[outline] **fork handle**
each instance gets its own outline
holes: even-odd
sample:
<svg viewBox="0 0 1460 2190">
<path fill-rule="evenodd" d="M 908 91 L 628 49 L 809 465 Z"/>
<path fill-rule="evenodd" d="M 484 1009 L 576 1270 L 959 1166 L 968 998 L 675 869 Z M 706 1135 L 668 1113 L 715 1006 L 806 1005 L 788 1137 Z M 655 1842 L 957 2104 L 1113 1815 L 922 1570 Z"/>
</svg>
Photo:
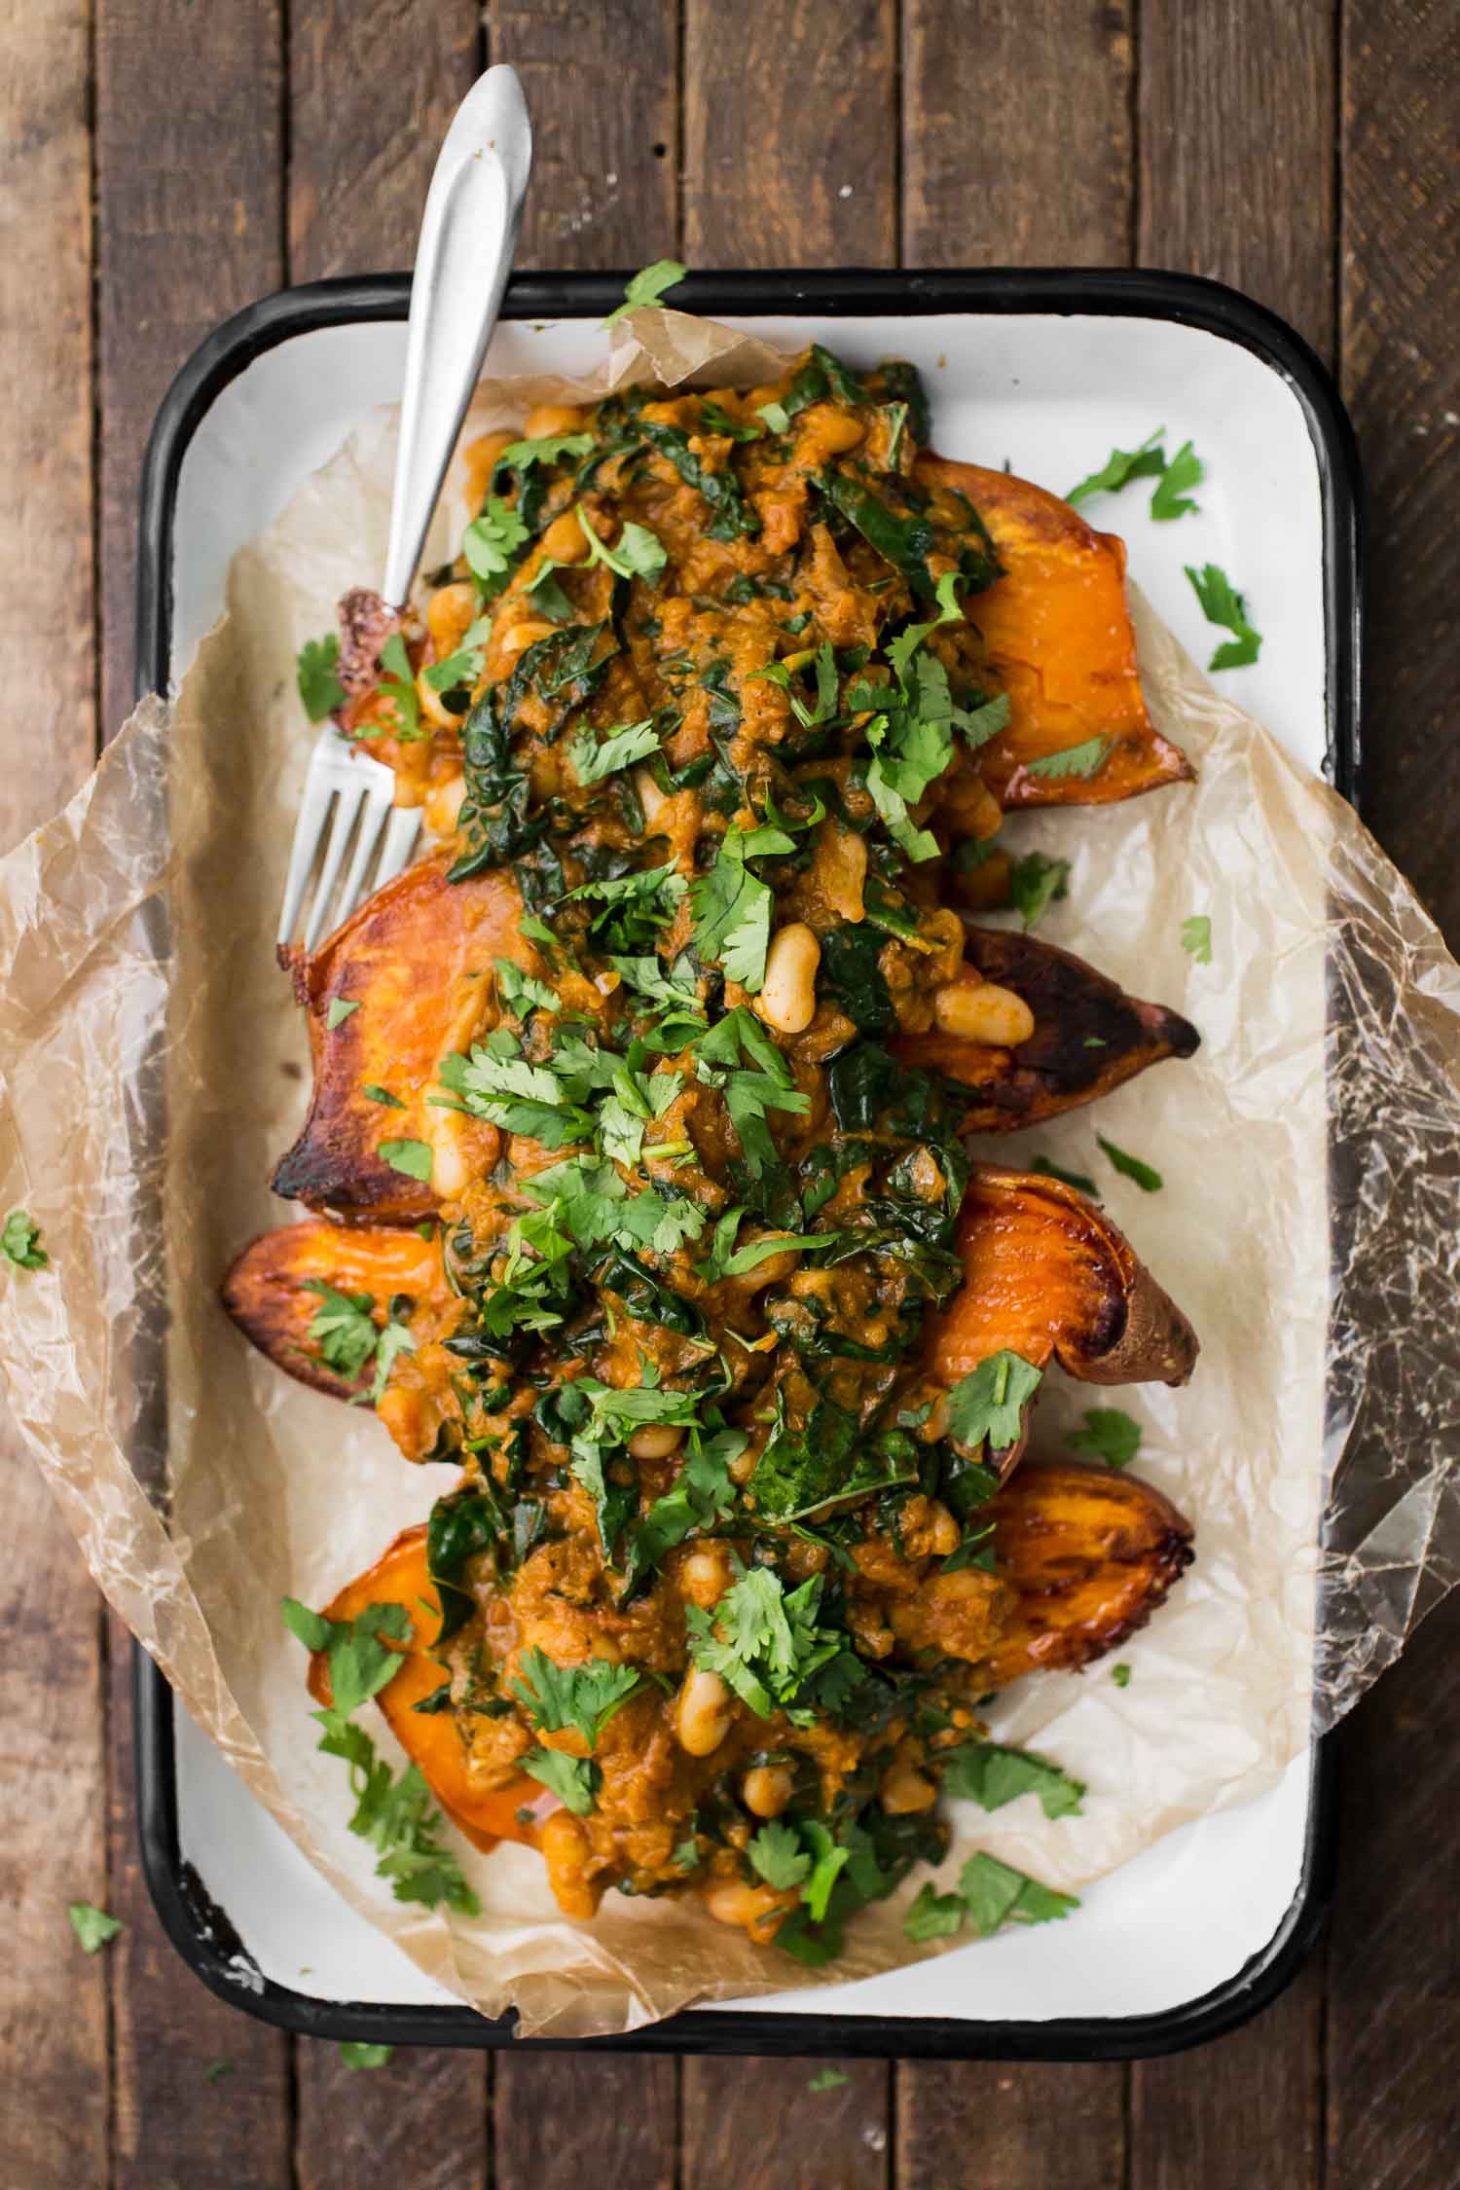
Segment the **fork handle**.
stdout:
<svg viewBox="0 0 1460 2190">
<path fill-rule="evenodd" d="M 399 440 L 382 595 L 389 606 L 403 607 L 417 569 L 428 529 L 501 302 L 518 234 L 531 163 L 531 127 L 520 81 L 511 66 L 497 65 L 480 77 L 454 117 L 436 164 L 427 198 L 413 274 Z"/>
</svg>

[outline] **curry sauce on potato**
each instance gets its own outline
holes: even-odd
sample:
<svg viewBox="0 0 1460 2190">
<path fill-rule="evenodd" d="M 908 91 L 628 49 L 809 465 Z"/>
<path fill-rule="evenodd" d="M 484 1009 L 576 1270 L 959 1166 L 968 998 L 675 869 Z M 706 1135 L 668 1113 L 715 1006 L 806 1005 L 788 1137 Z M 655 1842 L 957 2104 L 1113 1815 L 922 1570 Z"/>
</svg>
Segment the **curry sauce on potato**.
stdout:
<svg viewBox="0 0 1460 2190">
<path fill-rule="evenodd" d="M 591 408 L 549 407 L 470 451 L 473 508 L 460 553 L 402 619 L 365 594 L 343 604 L 337 666 L 340 727 L 396 770 L 398 802 L 423 806 L 435 847 L 291 970 L 310 1021 L 316 1084 L 308 1121 L 274 1182 L 315 1214 L 244 1251 L 224 1290 L 236 1320 L 282 1367 L 375 1406 L 408 1459 L 459 1464 L 459 1482 L 322 1616 L 333 1633 L 382 1613 L 403 1667 L 380 1701 L 438 1802 L 470 1836 L 538 1844 L 562 1910 L 586 1921 L 603 1893 L 699 1892 L 713 1914 L 815 1961 L 835 1954 L 846 1918 L 947 1847 L 939 1787 L 974 1788 L 988 1692 L 1040 1664 L 1082 1664 L 1145 1618 L 1185 1563 L 1189 1530 L 1167 1502 L 1124 1476 L 1021 1468 L 1027 1412 L 1050 1361 L 1094 1382 L 1186 1378 L 1196 1351 L 1189 1327 L 1100 1210 L 1059 1180 L 1000 1171 L 965 1139 L 1053 1114 L 1195 1044 L 1194 1030 L 1061 953 L 970 920 L 1007 893 L 1008 862 L 994 842 L 1006 807 L 1120 799 L 1189 773 L 1146 716 L 1124 600 L 1121 546 L 1028 483 L 930 456 L 918 377 L 898 363 L 859 373 L 815 347 L 760 389 L 617 393 Z"/>
</svg>

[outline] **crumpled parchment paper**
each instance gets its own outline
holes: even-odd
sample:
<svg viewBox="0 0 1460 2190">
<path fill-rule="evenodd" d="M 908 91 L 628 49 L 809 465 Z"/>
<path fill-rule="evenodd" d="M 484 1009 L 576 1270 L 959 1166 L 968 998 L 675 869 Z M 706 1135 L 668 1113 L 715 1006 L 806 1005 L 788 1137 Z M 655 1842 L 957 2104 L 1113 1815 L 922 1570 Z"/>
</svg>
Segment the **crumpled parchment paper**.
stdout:
<svg viewBox="0 0 1460 2190">
<path fill-rule="evenodd" d="M 277 1617 L 283 1593 L 321 1604 L 455 1478 L 404 1464 L 374 1418 L 296 1385 L 251 1352 L 216 1304 L 218 1279 L 242 1243 L 287 1216 L 265 1184 L 308 1093 L 305 1030 L 273 957 L 273 924 L 309 741 L 294 692 L 294 653 L 383 554 L 395 421 L 385 416 L 362 431 L 232 569 L 228 619 L 202 646 L 174 702 L 144 701 L 69 808 L 0 862 L 0 1212 L 24 1205 L 41 1224 L 50 1267 L 0 1276 L 0 1358 L 15 1420 L 60 1500 L 98 1583 L 248 1784 L 334 1884 L 434 1977 L 488 2014 L 516 2006 L 526 2030 L 571 2037 L 632 2029 L 687 2003 L 857 1977 L 915 1958 L 895 1903 L 856 1920 L 845 1960 L 816 1977 L 713 1922 L 695 1904 L 608 1897 L 592 1927 L 562 1919 L 529 1850 L 461 1851 L 484 1908 L 472 1922 L 396 1904 L 349 1830 L 344 1766 L 317 1753 L 299 1651 Z M 997 1737 L 1032 1744 L 1089 1783 L 1083 1816 L 1048 1822 L 1030 1796 L 992 1816 L 963 1805 L 947 1874 L 977 1845 L 1060 1887 L 1079 1888 L 1193 1817 L 1253 1797 L 1361 1694 L 1455 1577 L 1460 1553 L 1460 1323 L 1454 1308 L 1460 1209 L 1460 973 L 1413 894 L 1348 808 L 1205 679 L 1137 599 L 1142 665 L 1155 719 L 1197 763 L 1199 781 L 1116 806 L 1015 817 L 1008 837 L 1072 859 L 1071 891 L 1040 928 L 1140 994 L 1180 1008 L 1203 1032 L 1195 1060 L 1161 1065 L 1098 1106 L 980 1151 L 1014 1163 L 1038 1151 L 1099 1178 L 1108 1208 L 1199 1329 L 1204 1349 L 1191 1386 L 1120 1393 L 1145 1430 L 1138 1466 L 1196 1521 L 1198 1561 L 1152 1624 L 1118 1653 L 1134 1671 L 1123 1689 L 1100 1667 L 1028 1680 L 994 1706 Z M 616 330 L 607 376 L 760 381 L 779 367 L 762 343 L 655 310 Z M 1034 1447 L 1050 1454 L 1096 1395 L 1050 1374 L 1037 1407 Z M 482 389 L 479 424 L 516 422 L 532 400 L 602 391 L 540 380 Z M 1098 1156 L 1095 1128 L 1162 1171 L 1164 1190 L 1146 1195 Z M 1180 926 L 1193 913 L 1211 920 L 1212 963 L 1185 954 Z M 438 550 L 461 524 L 461 508 L 441 512 Z"/>
</svg>

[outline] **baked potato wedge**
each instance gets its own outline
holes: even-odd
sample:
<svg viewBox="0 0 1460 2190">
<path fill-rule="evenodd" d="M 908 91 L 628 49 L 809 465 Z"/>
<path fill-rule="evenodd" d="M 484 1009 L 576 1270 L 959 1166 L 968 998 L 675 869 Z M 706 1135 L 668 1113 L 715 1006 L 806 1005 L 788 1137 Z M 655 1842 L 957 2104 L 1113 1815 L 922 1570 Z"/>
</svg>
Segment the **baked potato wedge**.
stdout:
<svg viewBox="0 0 1460 2190">
<path fill-rule="evenodd" d="M 1010 697 L 1010 727 L 979 753 L 982 777 L 1005 808 L 1120 801 L 1165 783 L 1191 779 L 1193 771 L 1177 747 L 1157 732 L 1145 707 L 1125 591 L 1125 550 L 1118 537 L 1097 533 L 1061 498 L 1014 476 L 926 453 L 918 458 L 914 473 L 920 485 L 966 495 L 993 539 L 1006 575 L 968 603 L 969 617 L 981 633 L 991 680 Z M 1103 760 L 1090 773 L 1064 775 L 1033 773 L 1030 766 L 1099 737 L 1107 741 Z"/>
<path fill-rule="evenodd" d="M 931 1326 L 925 1363 L 933 1379 L 950 1389 L 990 1357 L 1006 1349 L 1042 1370 L 1051 1359 L 1080 1381 L 1103 1385 L 1148 1381 L 1182 1384 L 1189 1378 L 1199 1348 L 1191 1326 L 1143 1266 L 1110 1218 L 1078 1191 L 1054 1179 L 983 1165 L 975 1168 L 962 1207 L 956 1243 L 965 1268 L 965 1284 Z M 1006 1472 L 1018 1457 L 1018 1444 L 999 1457 Z"/>
<path fill-rule="evenodd" d="M 1131 997 L 1079 958 L 1026 934 L 982 928 L 969 923 L 964 957 L 971 983 L 994 982 L 1024 999 L 1033 1014 L 1036 1029 L 1029 1040 L 1012 1049 L 985 1046 L 938 1030 L 898 1038 L 889 1046 L 905 1063 L 947 1075 L 972 1091 L 964 1131 L 997 1132 L 1030 1125 L 1102 1096 L 1164 1058 L 1188 1058 L 1199 1046 L 1199 1032 L 1175 1011 Z"/>
<path fill-rule="evenodd" d="M 274 1191 L 315 1208 L 356 1211 L 384 1221 L 410 1222 L 428 1214 L 495 1162 L 501 1138 L 492 1124 L 431 1103 L 440 1058 L 468 1045 L 492 1012 L 495 996 L 494 960 L 505 959 L 527 971 L 539 970 L 537 956 L 519 930 L 523 902 L 510 876 L 498 870 L 450 883 L 446 856 L 430 856 L 409 867 L 366 902 L 308 959 L 298 951 L 284 954 L 307 1015 L 315 1085 L 304 1130 L 273 1173 Z M 430 1178 L 415 1178 L 379 1152 L 402 1143 L 431 1153 Z"/>
<path fill-rule="evenodd" d="M 436 1801 L 469 1840 L 486 1851 L 503 1839 L 535 1841 L 535 1830 L 520 1819 L 518 1812 L 543 1800 L 542 1785 L 519 1773 L 505 1787 L 487 1792 L 473 1784 L 457 1719 L 449 1712 L 418 1709 L 449 1677 L 432 1654 L 441 1632 L 440 1598 L 429 1571 L 427 1527 L 421 1524 L 401 1532 L 373 1566 L 346 1585 L 323 1611 L 326 1619 L 348 1623 L 373 1606 L 403 1606 L 412 1624 L 411 1640 L 402 1650 L 402 1668 L 375 1698 L 402 1748 L 424 1776 Z M 310 1661 L 309 1688 L 317 1702 L 330 1703 L 328 1657 L 317 1652 Z"/>
<path fill-rule="evenodd" d="M 1147 1620 L 1191 1561 L 1192 1528 L 1176 1507 L 1157 1490 L 1125 1474 L 1068 1463 L 1034 1463 L 1021 1468 L 989 1504 L 998 1571 L 1014 1589 L 1017 1607 L 989 1663 L 990 1686 L 1001 1688 L 1031 1671 L 1078 1668 L 1117 1646 Z"/>
</svg>

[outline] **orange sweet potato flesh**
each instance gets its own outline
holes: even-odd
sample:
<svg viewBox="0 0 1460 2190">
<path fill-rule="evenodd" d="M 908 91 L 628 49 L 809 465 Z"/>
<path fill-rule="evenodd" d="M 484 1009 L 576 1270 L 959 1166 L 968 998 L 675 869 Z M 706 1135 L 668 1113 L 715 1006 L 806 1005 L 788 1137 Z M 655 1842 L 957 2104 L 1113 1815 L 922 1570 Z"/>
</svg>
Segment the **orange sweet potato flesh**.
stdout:
<svg viewBox="0 0 1460 2190">
<path fill-rule="evenodd" d="M 1198 1348 L 1191 1326 L 1138 1260 L 1122 1233 L 1094 1203 L 1059 1180 L 987 1166 L 976 1167 L 962 1205 L 957 1240 L 965 1271 L 965 1284 L 930 1329 L 926 1359 L 931 1374 L 950 1388 L 996 1352 L 1010 1350 L 1041 1369 L 1052 1359 L 1081 1381 L 1104 1385 L 1143 1381 L 1183 1384 L 1191 1374 Z"/>
<path fill-rule="evenodd" d="M 964 1131 L 995 1132 L 1027 1126 L 1100 1097 L 1164 1058 L 1188 1058 L 1200 1046 L 1198 1031 L 1175 1011 L 1135 999 L 1073 955 L 1021 933 L 996 931 L 967 924 L 966 963 L 981 978 L 1009 989 L 1027 1002 L 1036 1020 L 1033 1037 L 1013 1050 L 984 1046 L 937 1031 L 896 1039 L 890 1047 L 904 1062 L 957 1079 L 972 1091 Z"/>
<path fill-rule="evenodd" d="M 369 1386 L 373 1370 L 350 1383 L 326 1366 L 306 1335 L 321 1304 L 318 1295 L 305 1289 L 309 1281 L 322 1281 L 347 1294 L 369 1294 L 382 1324 L 391 1298 L 404 1294 L 414 1301 L 447 1297 L 440 1239 L 425 1240 L 412 1229 L 383 1226 L 348 1226 L 317 1218 L 280 1228 L 255 1240 L 234 1262 L 222 1286 L 222 1297 L 229 1314 L 261 1352 L 297 1379 L 337 1396 L 348 1397 Z"/>
<path fill-rule="evenodd" d="M 990 1687 L 999 1688 L 1033 1670 L 1076 1669 L 1115 1647 L 1146 1621 L 1190 1562 L 1192 1527 L 1164 1495 L 1128 1475 L 1066 1463 L 1026 1465 L 1004 1486 L 986 1510 L 994 1523 L 995 1555 L 1000 1572 L 1016 1591 L 1016 1611 L 989 1664 Z"/>
<path fill-rule="evenodd" d="M 537 959 L 518 930 L 524 907 L 510 875 L 496 871 L 451 884 L 445 857 L 430 857 L 411 866 L 367 901 L 307 960 L 298 952 L 287 955 L 299 998 L 307 1010 L 315 1083 L 304 1131 L 274 1171 L 274 1191 L 317 1208 L 345 1209 L 388 1221 L 412 1221 L 428 1214 L 496 1160 L 501 1140 L 494 1126 L 430 1104 L 442 1056 L 468 1046 L 491 999 L 493 960 L 503 957 L 530 971 Z M 422 1141 L 436 1153 L 431 1180 L 421 1182 L 394 1169 L 377 1151 L 387 1141 Z M 358 1005 L 331 1029 L 329 1008 L 336 1002 Z M 365 1094 L 370 1085 L 388 1091 L 403 1107 L 395 1108 Z"/>
<path fill-rule="evenodd" d="M 1125 551 L 1118 537 L 1097 533 L 1062 499 L 1012 475 L 927 454 L 917 460 L 916 477 L 923 486 L 949 488 L 968 496 L 995 543 L 1006 576 L 969 603 L 969 617 L 982 634 L 992 680 L 1010 696 L 1010 728 L 980 751 L 982 777 L 1005 807 L 1107 803 L 1190 777 L 1193 772 L 1178 748 L 1159 734 L 1150 720 L 1139 680 L 1135 642 L 1125 594 Z M 1088 778 L 1030 775 L 1029 764 L 1098 736 L 1111 741 L 1103 765 Z"/>
<path fill-rule="evenodd" d="M 486 1792 L 473 1785 L 457 1721 L 450 1712 L 421 1713 L 413 1707 L 436 1691 L 449 1676 L 430 1654 L 440 1632 L 440 1597 L 429 1575 L 426 1526 L 420 1524 L 399 1534 L 377 1563 L 348 1584 L 325 1609 L 325 1617 L 338 1622 L 350 1622 L 372 1605 L 402 1605 L 411 1619 L 412 1637 L 403 1650 L 403 1667 L 375 1698 L 407 1756 L 419 1767 L 439 1805 L 465 1835 L 486 1850 L 502 1839 L 535 1840 L 535 1830 L 518 1819 L 517 1810 L 542 1802 L 541 1784 L 520 1773 L 504 1788 Z M 328 1659 L 318 1653 L 311 1662 L 308 1687 L 318 1702 L 329 1703 Z"/>
</svg>

